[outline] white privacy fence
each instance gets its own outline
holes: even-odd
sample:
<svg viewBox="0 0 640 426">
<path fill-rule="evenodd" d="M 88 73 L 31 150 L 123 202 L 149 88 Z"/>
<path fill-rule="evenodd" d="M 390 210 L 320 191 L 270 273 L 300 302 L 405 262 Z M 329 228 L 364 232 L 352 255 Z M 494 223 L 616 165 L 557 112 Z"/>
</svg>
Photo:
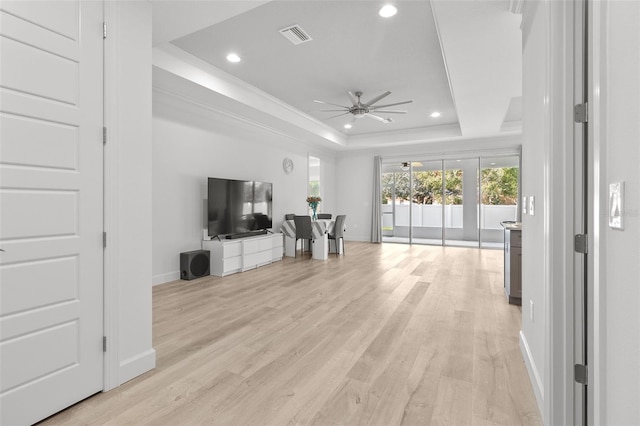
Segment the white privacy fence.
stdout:
<svg viewBox="0 0 640 426">
<path fill-rule="evenodd" d="M 517 209 L 517 205 L 480 205 L 480 229 L 502 229 L 500 222 L 508 220 L 516 220 Z M 430 205 L 412 204 L 413 227 L 442 227 L 442 220 L 443 218 L 441 205 Z M 444 205 L 444 226 L 447 228 L 463 228 L 463 205 Z M 409 204 L 398 204 L 395 206 L 396 212 L 395 226 L 409 226 Z M 383 228 L 388 229 L 393 228 L 393 215 L 389 214 L 383 214 Z M 393 205 L 389 204 L 383 204 L 382 209 L 383 213 L 389 213 L 393 211 Z"/>
</svg>

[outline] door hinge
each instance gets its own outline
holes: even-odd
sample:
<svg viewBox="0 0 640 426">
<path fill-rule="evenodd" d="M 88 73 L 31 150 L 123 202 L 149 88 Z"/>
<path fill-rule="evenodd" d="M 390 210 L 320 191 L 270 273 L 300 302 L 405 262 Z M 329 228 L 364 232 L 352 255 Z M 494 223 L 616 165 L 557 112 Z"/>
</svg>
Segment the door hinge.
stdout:
<svg viewBox="0 0 640 426">
<path fill-rule="evenodd" d="M 585 385 L 589 384 L 588 383 L 588 368 L 586 365 L 580 364 L 575 364 L 574 367 L 574 378 L 575 382 Z"/>
<path fill-rule="evenodd" d="M 107 25 L 106 21 L 104 22 L 103 23 L 103 39 L 106 39 L 107 37 Z"/>
<path fill-rule="evenodd" d="M 586 234 L 576 234 L 574 237 L 574 248 L 575 252 L 583 254 L 587 254 L 588 252 L 588 235 Z"/>
<path fill-rule="evenodd" d="M 574 106 L 574 121 L 577 123 L 587 123 L 588 121 L 588 103 L 584 102 L 586 103 L 580 104 L 578 104 Z"/>
<path fill-rule="evenodd" d="M 105 126 L 103 126 L 103 144 L 106 144 L 107 140 L 107 127 Z"/>
<path fill-rule="evenodd" d="M 106 352 L 107 350 L 107 337 L 105 336 L 103 336 L 103 352 Z"/>
<path fill-rule="evenodd" d="M 106 248 L 107 246 L 107 233 L 105 232 L 103 232 L 103 248 Z"/>
</svg>

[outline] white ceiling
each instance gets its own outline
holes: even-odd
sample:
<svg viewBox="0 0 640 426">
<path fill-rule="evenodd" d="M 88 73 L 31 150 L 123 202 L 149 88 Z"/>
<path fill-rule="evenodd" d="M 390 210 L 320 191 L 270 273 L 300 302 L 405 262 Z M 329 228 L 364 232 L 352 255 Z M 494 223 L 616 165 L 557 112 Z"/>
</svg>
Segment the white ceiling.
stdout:
<svg viewBox="0 0 640 426">
<path fill-rule="evenodd" d="M 215 104 L 216 97 L 224 97 L 224 105 L 235 102 L 234 113 L 260 121 L 269 116 L 289 125 L 303 127 L 320 138 L 342 147 L 364 141 L 398 143 L 407 140 L 473 139 L 521 132 L 521 48 L 520 15 L 509 12 L 510 0 L 403 0 L 393 2 L 398 8 L 398 15 L 387 19 L 378 16 L 377 11 L 385 2 L 372 0 L 218 1 L 171 1 L 153 0 L 154 65 L 164 72 L 154 72 L 154 86 L 170 86 L 168 73 L 190 81 L 203 90 L 218 93 L 197 95 Z M 357 119 L 349 131 L 343 125 L 354 120 L 350 114 L 333 118 L 339 112 L 320 112 L 334 107 L 312 102 L 319 100 L 350 107 L 347 91 L 362 91 L 365 102 L 387 90 L 392 92 L 379 105 L 410 100 L 414 102 L 388 109 L 407 110 L 406 114 L 378 114 L 393 119 L 391 124 L 365 117 Z M 313 40 L 296 46 L 278 32 L 282 27 L 299 24 Z M 231 64 L 224 57 L 232 50 L 242 57 L 241 63 Z M 437 119 L 429 116 L 435 110 L 442 114 Z"/>
</svg>

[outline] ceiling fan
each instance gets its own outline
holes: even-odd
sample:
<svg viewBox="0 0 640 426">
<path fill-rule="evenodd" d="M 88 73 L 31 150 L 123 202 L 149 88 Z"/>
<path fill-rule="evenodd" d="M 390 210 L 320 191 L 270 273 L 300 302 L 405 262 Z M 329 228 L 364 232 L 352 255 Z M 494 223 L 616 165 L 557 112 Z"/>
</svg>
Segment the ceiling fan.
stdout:
<svg viewBox="0 0 640 426">
<path fill-rule="evenodd" d="M 375 114 L 381 113 L 388 114 L 404 114 L 408 111 L 396 110 L 387 110 L 384 108 L 411 103 L 411 100 L 382 105 L 373 105 L 392 93 L 387 91 L 367 102 L 361 101 L 362 92 L 356 91 L 355 93 L 348 91 L 347 93 L 353 106 L 345 106 L 317 100 L 313 102 L 335 106 L 342 109 L 336 110 L 321 110 L 318 112 L 339 112 L 341 113 L 327 118 L 329 119 L 349 114 L 353 115 L 353 121 L 366 116 L 388 124 L 393 121 L 391 118 L 385 118 Z"/>
</svg>

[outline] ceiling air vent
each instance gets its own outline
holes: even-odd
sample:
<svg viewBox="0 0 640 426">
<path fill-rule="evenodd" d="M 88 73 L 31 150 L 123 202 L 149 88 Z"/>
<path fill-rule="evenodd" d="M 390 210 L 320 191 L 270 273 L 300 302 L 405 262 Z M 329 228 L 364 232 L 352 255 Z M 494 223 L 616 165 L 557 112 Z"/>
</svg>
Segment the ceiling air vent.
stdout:
<svg viewBox="0 0 640 426">
<path fill-rule="evenodd" d="M 301 44 L 313 40 L 300 26 L 296 24 L 285 28 L 280 29 L 279 32 L 295 45 Z"/>
</svg>

